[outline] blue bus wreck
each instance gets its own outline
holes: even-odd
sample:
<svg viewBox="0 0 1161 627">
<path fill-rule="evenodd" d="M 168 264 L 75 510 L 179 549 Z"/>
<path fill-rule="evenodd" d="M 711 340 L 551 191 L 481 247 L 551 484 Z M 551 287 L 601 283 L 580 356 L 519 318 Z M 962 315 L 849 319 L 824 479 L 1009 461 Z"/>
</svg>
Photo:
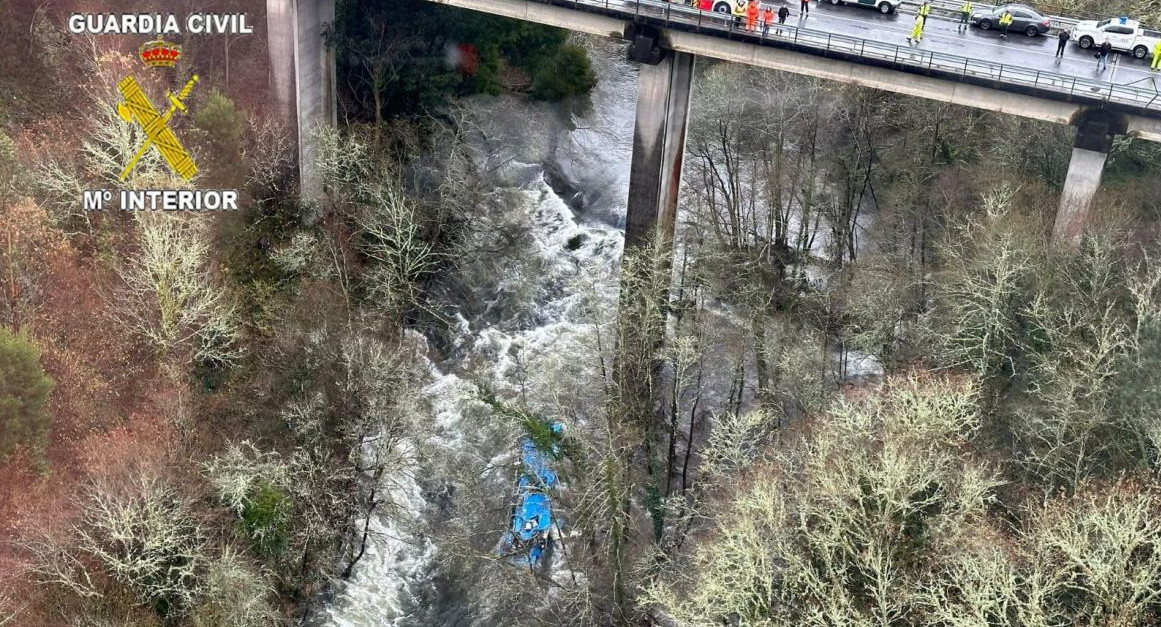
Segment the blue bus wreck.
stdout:
<svg viewBox="0 0 1161 627">
<path fill-rule="evenodd" d="M 557 522 L 554 517 L 550 493 L 558 483 L 558 476 L 551 466 L 551 458 L 537 447 L 530 438 L 526 437 L 522 441 L 521 464 L 509 526 L 497 548 L 497 553 L 501 556 L 510 558 L 513 563 L 526 565 L 532 569 L 546 569 L 555 545 Z M 562 432 L 562 425 L 555 424 L 551 427 L 554 434 Z M 554 445 L 554 454 L 560 450 Z"/>
</svg>

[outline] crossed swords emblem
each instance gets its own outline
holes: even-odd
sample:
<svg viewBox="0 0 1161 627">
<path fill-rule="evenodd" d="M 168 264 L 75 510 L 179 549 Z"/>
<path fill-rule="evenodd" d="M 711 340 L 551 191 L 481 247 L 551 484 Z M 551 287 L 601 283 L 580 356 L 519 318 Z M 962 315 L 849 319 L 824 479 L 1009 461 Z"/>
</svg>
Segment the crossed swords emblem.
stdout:
<svg viewBox="0 0 1161 627">
<path fill-rule="evenodd" d="M 171 105 L 164 114 L 159 114 L 134 78 L 130 76 L 119 82 L 118 89 L 125 100 L 117 103 L 117 112 L 125 122 L 132 123 L 135 119 L 146 136 L 146 140 L 136 154 L 121 173 L 120 180 L 124 181 L 134 169 L 140 159 L 151 146 L 155 146 L 174 173 L 188 181 L 197 173 L 197 168 L 190 155 L 167 124 L 177 110 L 187 112 L 184 102 L 198 80 L 198 75 L 193 75 L 176 97 L 170 92 L 165 93 Z"/>
</svg>

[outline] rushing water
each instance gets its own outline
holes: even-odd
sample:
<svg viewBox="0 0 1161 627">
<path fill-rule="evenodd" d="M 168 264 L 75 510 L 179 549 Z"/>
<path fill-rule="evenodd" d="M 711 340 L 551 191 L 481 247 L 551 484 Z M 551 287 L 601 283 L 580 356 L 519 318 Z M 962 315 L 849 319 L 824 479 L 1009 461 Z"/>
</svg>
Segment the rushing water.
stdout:
<svg viewBox="0 0 1161 627">
<path fill-rule="evenodd" d="M 529 363 L 544 369 L 577 368 L 566 357 L 580 354 L 590 332 L 586 298 L 612 298 L 623 239 L 619 227 L 624 218 L 636 90 L 636 70 L 624 60 L 624 48 L 609 42 L 594 42 L 591 51 L 599 82 L 588 105 L 570 113 L 559 107 L 507 97 L 476 98 L 468 102 L 467 120 L 480 131 L 479 165 L 488 172 L 496 193 L 502 194 L 506 221 L 518 221 L 527 226 L 534 245 L 510 271 L 494 279 L 495 304 L 473 319 L 459 318 L 459 332 L 446 359 L 430 365 L 432 382 L 423 391 L 434 418 L 435 438 L 447 456 L 488 452 L 472 451 L 480 425 L 469 416 L 476 401 L 476 386 L 463 374 L 469 369 L 488 372 L 489 384 L 499 390 L 519 389 L 534 396 L 548 392 L 524 387 Z M 463 606 L 442 589 L 433 565 L 438 549 L 403 515 L 371 520 L 373 540 L 353 576 L 324 611 L 324 624 L 340 627 L 398 627 L 478 624 Z M 408 479 L 385 486 L 397 508 L 418 518 L 437 496 L 418 479 Z"/>
</svg>

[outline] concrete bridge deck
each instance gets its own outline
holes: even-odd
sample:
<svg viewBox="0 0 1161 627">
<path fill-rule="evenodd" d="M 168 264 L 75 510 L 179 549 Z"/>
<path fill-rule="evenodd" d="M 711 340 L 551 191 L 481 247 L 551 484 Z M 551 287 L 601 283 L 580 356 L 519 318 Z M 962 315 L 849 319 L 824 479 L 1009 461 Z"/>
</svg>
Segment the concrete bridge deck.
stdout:
<svg viewBox="0 0 1161 627">
<path fill-rule="evenodd" d="M 1028 38 L 1015 32 L 1000 44 L 998 32 L 958 33 L 952 22 L 932 16 L 923 45 L 911 47 L 904 43 L 913 15 L 884 15 L 857 7 L 837 7 L 811 2 L 812 14 L 804 20 L 793 16 L 781 30 L 772 27 L 767 35 L 738 28 L 730 17 L 660 0 L 429 0 L 439 3 L 605 36 L 623 37 L 631 25 L 648 25 L 662 30 L 665 48 L 700 56 L 749 64 L 1059 123 L 1074 123 L 1081 110 L 1101 109 L 1127 117 L 1128 133 L 1161 142 L 1161 90 L 1146 64 L 1124 57 L 1109 71 L 1097 74 L 1093 58 L 1072 43 L 1061 61 L 1054 59 L 1055 38 Z"/>
</svg>

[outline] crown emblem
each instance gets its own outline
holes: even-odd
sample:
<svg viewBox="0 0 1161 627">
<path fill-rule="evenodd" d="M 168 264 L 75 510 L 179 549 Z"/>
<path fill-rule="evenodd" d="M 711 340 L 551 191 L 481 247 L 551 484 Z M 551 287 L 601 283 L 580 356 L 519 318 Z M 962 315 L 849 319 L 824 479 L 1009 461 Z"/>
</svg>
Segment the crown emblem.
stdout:
<svg viewBox="0 0 1161 627">
<path fill-rule="evenodd" d="M 142 44 L 139 49 L 140 57 L 145 64 L 150 67 L 173 67 L 181 56 L 182 50 L 180 45 L 166 41 L 159 39 Z"/>
</svg>

